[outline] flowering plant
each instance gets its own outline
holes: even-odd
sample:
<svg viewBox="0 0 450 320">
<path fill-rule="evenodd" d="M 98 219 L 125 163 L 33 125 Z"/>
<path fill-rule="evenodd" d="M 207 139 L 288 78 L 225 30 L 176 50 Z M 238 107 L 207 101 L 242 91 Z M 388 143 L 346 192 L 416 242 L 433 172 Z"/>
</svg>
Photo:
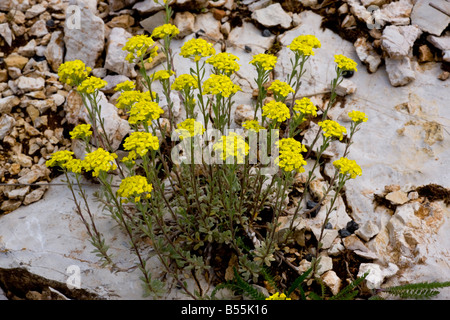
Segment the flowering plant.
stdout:
<svg viewBox="0 0 450 320">
<path fill-rule="evenodd" d="M 131 37 L 122 49 L 128 52 L 126 61 L 137 63 L 140 75 L 136 82 L 126 81 L 117 85 L 116 107 L 122 111 L 132 130 L 122 143 L 125 155 L 119 156 L 105 130 L 99 102 L 99 90 L 107 85 L 105 81 L 89 75 L 90 71 L 81 61 L 65 62 L 59 69 L 60 81 L 76 87 L 88 111 L 90 123 L 78 125 L 70 134 L 71 138 L 83 140 L 86 152 L 83 159 L 75 159 L 73 151 L 63 150 L 53 153 L 46 166 L 61 168 L 68 178 L 69 189 L 74 190 L 69 175 L 73 175 L 80 189 L 82 175 L 99 180 L 107 209 L 129 237 L 132 250 L 136 254 L 146 293 L 160 297 L 166 284 L 151 274 L 146 264 L 148 259 L 138 239 L 146 239 L 170 276 L 191 298 L 206 298 L 211 292 L 200 284 L 199 278 L 209 279 L 209 284 L 218 285 L 223 279 L 214 271 L 220 268 L 212 258 L 224 254 L 246 283 L 261 283 L 269 268 L 275 271 L 280 263 L 293 268 L 281 249 L 296 244 L 296 227 L 294 223 L 300 215 L 303 220 L 311 210 L 304 207 L 305 201 L 310 198 L 315 169 L 324 164 L 323 154 L 332 143 L 345 143 L 345 150 L 341 158 L 333 162 L 335 171 L 317 202 L 317 206 L 329 203 L 312 262 L 312 280 L 319 264 L 323 232 L 329 217 L 336 208 L 335 202 L 347 181 L 361 175 L 362 171 L 356 162 L 347 158 L 353 135 L 368 118 L 363 112 L 355 110 L 348 114 L 351 121 L 349 130 L 326 115 L 336 100 L 336 89 L 345 71 L 356 71 L 356 62 L 343 56 L 336 56 L 336 77 L 332 80 L 329 104 L 321 110 L 307 97 L 301 97 L 301 79 L 305 72 L 306 62 L 322 44 L 315 36 L 307 35 L 296 37 L 288 47 L 293 52 L 292 69 L 285 80 L 269 80 L 278 61 L 275 55 L 263 53 L 254 55 L 249 63 L 256 69 L 255 83 L 258 89 L 253 117 L 242 122 L 240 130 L 231 131 L 234 97 L 241 89 L 235 78 L 240 69 L 238 56 L 224 52 L 217 53 L 212 43 L 202 38 L 194 38 L 184 43 L 179 54 L 192 66 L 187 74 L 175 74 L 170 41 L 180 33 L 177 27 L 168 23 L 172 13 L 169 2 L 164 0 L 166 23 L 154 29 L 151 36 L 139 35 Z M 77 210 L 91 237 L 94 247 L 106 264 L 114 265 L 103 236 L 88 208 L 87 217 L 76 195 L 72 191 Z M 320 128 L 313 140 L 306 145 L 301 142 L 307 121 L 316 121 Z M 158 55 L 159 45 L 166 59 L 162 69 L 155 71 L 145 69 L 145 62 Z M 175 115 L 173 95 L 176 90 L 184 107 L 183 122 Z M 289 300 L 291 292 L 286 295 L 272 286 L 270 300 Z M 264 162 L 266 158 L 272 158 L 276 170 L 266 174 L 270 161 Z M 185 282 L 188 272 L 195 281 L 194 289 Z M 281 220 L 289 216 L 287 227 L 280 231 Z M 304 174 L 300 189 L 295 187 L 299 174 Z M 290 196 L 299 190 L 301 196 L 293 202 Z M 120 179 L 120 185 L 112 184 L 114 175 Z M 268 145 L 273 146 L 270 151 L 257 149 Z M 87 204 L 85 193 L 81 192 L 81 199 Z M 155 86 L 163 87 L 157 94 Z M 211 72 L 206 79 L 207 67 Z M 307 164 L 313 169 L 306 172 Z"/>
</svg>

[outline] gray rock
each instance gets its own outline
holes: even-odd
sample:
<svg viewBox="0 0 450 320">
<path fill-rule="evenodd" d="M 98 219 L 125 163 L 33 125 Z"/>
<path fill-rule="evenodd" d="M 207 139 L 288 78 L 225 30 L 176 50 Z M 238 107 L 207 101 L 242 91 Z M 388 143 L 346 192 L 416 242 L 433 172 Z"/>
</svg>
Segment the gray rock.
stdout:
<svg viewBox="0 0 450 320">
<path fill-rule="evenodd" d="M 360 60 L 366 64 L 370 73 L 376 72 L 382 61 L 380 55 L 376 52 L 371 44 L 367 42 L 367 39 L 362 37 L 357 40 L 354 44 L 357 54 Z"/>
<path fill-rule="evenodd" d="M 46 10 L 46 6 L 44 6 L 41 4 L 35 4 L 29 9 L 25 12 L 25 18 L 27 19 L 31 19 L 45 12 Z"/>
<path fill-rule="evenodd" d="M 0 99 L 0 114 L 10 114 L 13 107 L 14 107 L 20 104 L 20 100 L 18 97 L 11 95 L 13 96 L 10 96 L 3 98 Z"/>
<path fill-rule="evenodd" d="M 417 0 L 412 11 L 411 16 L 411 25 L 417 25 L 423 32 L 427 32 L 433 35 L 440 36 L 449 24 L 450 22 L 450 17 L 429 5 L 432 3 L 436 4 L 443 3 L 445 1 L 425 0 Z"/>
<path fill-rule="evenodd" d="M 181 38 L 182 38 L 194 32 L 195 16 L 191 13 L 187 11 L 184 12 L 180 12 L 176 13 L 174 20 L 174 24 L 176 25 L 180 32 L 181 33 L 177 36 Z"/>
<path fill-rule="evenodd" d="M 252 14 L 252 18 L 260 23 L 266 27 L 270 27 L 279 26 L 286 29 L 290 27 L 292 20 L 291 16 L 286 13 L 279 3 L 273 4 L 268 6 L 268 7 L 256 10 Z"/>
<path fill-rule="evenodd" d="M 140 20 L 140 24 L 144 30 L 145 30 L 150 34 L 152 33 L 155 28 L 161 25 L 165 24 L 165 11 L 158 11 L 158 12 L 147 18 L 141 21 Z M 181 15 L 177 13 L 176 17 Z M 174 24 L 178 27 L 176 23 Z"/>
<path fill-rule="evenodd" d="M 74 0 L 73 4 L 78 4 L 80 8 L 80 15 L 81 19 L 80 24 L 80 28 L 73 28 L 72 24 L 68 23 L 68 20 L 65 21 L 64 30 L 64 40 L 66 48 L 65 61 L 81 60 L 89 67 L 94 68 L 97 59 L 103 51 L 105 43 L 105 29 L 103 20 L 92 13 L 88 6 L 82 4 L 81 0 Z"/>
<path fill-rule="evenodd" d="M 136 0 L 108 0 L 111 11 L 117 11 L 122 9 L 128 6 L 130 6 L 136 3 L 138 1 Z"/>
<path fill-rule="evenodd" d="M 41 90 L 45 87 L 45 80 L 42 78 L 35 78 L 31 77 L 21 76 L 16 80 L 16 84 L 18 89 L 23 91 L 24 92 L 36 91 Z"/>
<path fill-rule="evenodd" d="M 388 26 L 383 30 L 383 34 L 381 38 L 381 45 L 384 51 L 388 54 L 390 58 L 400 59 L 410 54 L 415 41 L 423 33 L 420 29 L 415 26 Z"/>
<path fill-rule="evenodd" d="M 3 139 L 13 128 L 15 124 L 15 122 L 14 118 L 13 118 L 7 114 L 3 114 L 0 118 L 0 140 L 4 140 Z"/>
<path fill-rule="evenodd" d="M 127 41 L 132 35 L 122 28 L 113 28 L 110 33 L 108 39 L 107 47 L 107 51 L 104 68 L 111 71 L 115 72 L 115 73 L 129 77 L 136 77 L 136 73 L 134 69 L 135 64 L 132 64 L 125 60 L 127 53 L 126 51 L 122 50 Z"/>
<path fill-rule="evenodd" d="M 63 63 L 64 53 L 64 42 L 63 35 L 61 31 L 53 32 L 49 43 L 45 51 L 45 56 L 51 68 L 54 72 L 58 72 L 59 66 Z"/>
<path fill-rule="evenodd" d="M 0 24 L 0 34 L 9 46 L 11 46 L 12 45 L 13 35 L 8 23 L 4 23 Z"/>
<path fill-rule="evenodd" d="M 415 72 L 412 66 L 411 59 L 406 56 L 401 59 L 396 59 L 386 58 L 385 61 L 386 67 L 386 71 L 388 74 L 389 80 L 392 86 L 396 87 L 400 86 L 404 86 L 415 80 L 416 78 Z"/>
<path fill-rule="evenodd" d="M 43 20 L 37 20 L 30 29 L 29 34 L 38 38 L 40 38 L 48 34 L 49 33 L 46 26 L 46 22 Z"/>
<path fill-rule="evenodd" d="M 33 57 L 36 53 L 36 43 L 35 39 L 31 39 L 25 46 L 19 48 L 18 51 L 19 55 L 30 58 Z"/>
<path fill-rule="evenodd" d="M 144 14 L 149 13 L 153 13 L 164 9 L 164 8 L 161 4 L 157 3 L 153 0 L 145 0 L 135 4 L 133 7 L 133 9 L 138 11 L 139 13 Z"/>
</svg>

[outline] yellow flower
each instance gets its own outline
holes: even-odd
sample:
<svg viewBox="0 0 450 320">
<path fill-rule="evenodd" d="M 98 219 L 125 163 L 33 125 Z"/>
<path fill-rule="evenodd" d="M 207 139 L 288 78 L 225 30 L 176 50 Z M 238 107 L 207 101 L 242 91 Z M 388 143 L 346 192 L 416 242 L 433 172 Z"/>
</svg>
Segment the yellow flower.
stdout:
<svg viewBox="0 0 450 320">
<path fill-rule="evenodd" d="M 134 90 L 136 86 L 135 85 L 133 81 L 124 81 L 124 82 L 117 84 L 114 90 L 117 91 L 122 91 L 122 92 L 126 91 L 130 91 Z"/>
<path fill-rule="evenodd" d="M 74 173 L 81 174 L 84 167 L 84 163 L 83 160 L 77 159 L 71 159 L 65 163 L 65 166 L 67 170 Z"/>
<path fill-rule="evenodd" d="M 129 117 L 128 122 L 131 124 L 136 124 L 140 122 L 144 122 L 150 124 L 152 120 L 158 119 L 165 111 L 155 102 L 151 101 L 139 101 L 134 104 L 131 108 L 129 112 Z"/>
<path fill-rule="evenodd" d="M 180 123 L 177 125 L 177 129 L 175 130 L 179 135 L 180 133 L 180 140 L 198 135 L 202 135 L 204 133 L 205 129 L 202 124 L 194 119 L 189 118 L 184 121 Z"/>
<path fill-rule="evenodd" d="M 199 61 L 203 57 L 207 57 L 215 54 L 215 50 L 212 44 L 203 39 L 199 38 L 197 39 L 194 38 L 184 43 L 181 49 L 180 55 L 186 58 L 194 58 L 195 61 Z"/>
<path fill-rule="evenodd" d="M 356 123 L 366 122 L 368 119 L 365 113 L 360 111 L 355 110 L 348 113 L 348 114 L 352 121 Z"/>
<path fill-rule="evenodd" d="M 222 159 L 225 160 L 230 157 L 237 157 L 237 163 L 244 163 L 244 158 L 249 152 L 249 145 L 245 141 L 243 137 L 231 131 L 227 136 L 222 136 L 213 146 L 214 151 L 218 152 Z"/>
<path fill-rule="evenodd" d="M 273 55 L 261 53 L 261 54 L 254 55 L 252 61 L 251 59 L 250 64 L 252 64 L 258 67 L 258 66 L 262 68 L 267 71 L 269 71 L 273 69 L 277 61 L 277 57 Z"/>
<path fill-rule="evenodd" d="M 136 159 L 137 159 L 137 155 L 135 151 L 133 150 L 128 153 L 128 156 L 124 157 L 123 157 L 121 161 L 124 162 L 130 162 L 134 164 Z"/>
<path fill-rule="evenodd" d="M 301 153 L 307 151 L 306 147 L 296 140 L 292 138 L 285 138 L 278 141 L 277 143 L 279 150 L 279 156 L 275 161 L 284 171 L 289 172 L 293 170 L 297 170 L 299 172 L 304 172 L 305 170 L 303 166 L 307 164 L 302 154 Z"/>
<path fill-rule="evenodd" d="M 126 42 L 125 46 L 121 49 L 128 52 L 126 59 L 128 62 L 133 63 L 137 60 L 143 59 L 149 49 L 155 44 L 154 40 L 150 37 L 146 35 L 137 35 L 128 39 L 127 44 Z M 157 45 L 151 49 L 149 61 L 151 61 L 152 57 L 156 56 Z"/>
<path fill-rule="evenodd" d="M 262 116 L 264 116 L 270 119 L 274 120 L 278 122 L 282 122 L 289 118 L 290 118 L 290 110 L 284 103 L 273 100 L 263 106 L 262 110 L 263 110 Z"/>
<path fill-rule="evenodd" d="M 49 167 L 60 166 L 61 168 L 65 168 L 65 164 L 69 161 L 73 159 L 74 152 L 67 150 L 61 150 L 52 154 L 50 159 L 46 162 L 46 166 Z"/>
<path fill-rule="evenodd" d="M 164 80 L 169 79 L 171 75 L 175 74 L 171 69 L 170 71 L 164 70 L 158 70 L 160 71 L 156 71 L 153 75 L 153 80 Z"/>
<path fill-rule="evenodd" d="M 73 61 L 68 61 L 64 63 L 59 66 L 58 71 L 59 80 L 62 82 L 72 86 L 76 86 L 80 84 L 83 80 L 87 78 L 92 69 L 88 67 L 86 67 L 84 63 L 80 60 L 75 60 Z"/>
<path fill-rule="evenodd" d="M 154 29 L 151 36 L 154 38 L 163 38 L 167 36 L 168 36 L 171 38 L 179 34 L 180 31 L 179 30 L 175 25 L 171 24 L 166 24 L 159 26 Z"/>
<path fill-rule="evenodd" d="M 258 121 L 259 120 L 248 120 L 244 122 L 243 122 L 242 126 L 246 129 L 248 130 L 252 130 L 253 131 L 258 132 L 263 129 L 265 129 L 265 127 L 261 126 Z"/>
<path fill-rule="evenodd" d="M 101 79 L 94 76 L 91 76 L 86 79 L 77 87 L 77 91 L 87 94 L 91 94 L 107 85 L 107 82 Z"/>
<path fill-rule="evenodd" d="M 198 88 L 198 84 L 197 79 L 193 76 L 189 74 L 182 74 L 175 79 L 171 87 L 172 90 L 182 91 L 186 88 L 194 88 L 194 89 Z"/>
<path fill-rule="evenodd" d="M 284 97 L 285 97 L 291 92 L 293 93 L 294 91 L 292 87 L 288 84 L 285 82 L 281 81 L 277 79 L 278 80 L 273 81 L 271 85 L 269 86 L 268 90 L 273 92 Z"/>
<path fill-rule="evenodd" d="M 139 202 L 143 195 L 147 199 L 151 197 L 151 193 L 153 189 L 152 184 L 149 184 L 146 178 L 142 176 L 131 176 L 123 179 L 121 182 L 117 191 L 117 196 L 124 198 L 121 202 L 126 202 L 130 201 Z"/>
<path fill-rule="evenodd" d="M 117 155 L 113 153 L 110 153 L 102 148 L 98 148 L 98 149 L 90 153 L 86 154 L 84 161 L 84 167 L 87 172 L 93 171 L 92 175 L 95 177 L 99 176 L 100 172 L 106 172 L 117 169 L 114 159 L 117 158 Z"/>
<path fill-rule="evenodd" d="M 321 47 L 321 43 L 320 42 L 315 36 L 311 35 L 301 35 L 295 38 L 294 38 L 290 45 L 287 47 L 295 53 L 301 54 L 307 56 L 313 55 L 315 54 L 313 50 L 312 49 Z"/>
<path fill-rule="evenodd" d="M 348 158 L 342 157 L 338 160 L 334 160 L 333 164 L 336 168 L 340 170 L 340 174 L 344 175 L 344 176 L 348 175 L 350 178 L 354 179 L 358 176 L 362 176 L 362 171 L 360 167 L 356 162 L 355 160 L 349 160 Z"/>
<path fill-rule="evenodd" d="M 90 131 L 91 127 L 91 125 L 89 124 L 81 124 L 77 126 L 69 133 L 71 137 L 71 139 L 82 139 L 88 137 L 92 135 L 92 131 Z"/>
<path fill-rule="evenodd" d="M 345 71 L 357 71 L 357 63 L 351 59 L 346 57 L 343 55 L 334 55 L 336 64 L 337 62 L 337 67 L 342 70 Z"/>
<path fill-rule="evenodd" d="M 142 157 L 148 153 L 150 149 L 155 150 L 159 150 L 159 142 L 158 138 L 154 136 L 150 133 L 144 132 L 133 132 L 125 139 L 124 144 L 124 150 L 132 150 L 138 155 Z"/>
<path fill-rule="evenodd" d="M 294 105 L 293 110 L 298 112 L 302 115 L 308 115 L 317 116 L 317 109 L 316 107 L 309 98 L 305 97 L 300 100 L 296 100 Z"/>
<path fill-rule="evenodd" d="M 204 81 L 203 88 L 203 94 L 211 94 L 215 95 L 220 94 L 224 97 L 229 97 L 242 89 L 239 86 L 234 84 L 228 76 L 224 75 L 219 75 L 211 74 L 210 78 Z"/>
<path fill-rule="evenodd" d="M 291 298 L 287 298 L 287 296 L 283 293 L 279 294 L 281 293 L 278 293 L 278 292 L 274 294 L 267 298 L 265 299 L 268 300 L 291 300 Z"/>
<path fill-rule="evenodd" d="M 339 138 L 339 140 L 343 140 L 343 135 L 347 132 L 345 127 L 342 126 L 336 122 L 332 120 L 324 120 L 326 121 L 319 122 L 318 125 L 322 128 L 324 137 L 328 137 Z"/>
<path fill-rule="evenodd" d="M 150 96 L 150 92 L 149 91 L 143 92 L 137 91 L 131 90 L 133 91 L 123 91 L 117 99 L 116 102 L 116 107 L 120 109 L 128 109 L 132 107 L 136 102 L 144 101 L 151 102 L 152 100 Z M 153 94 L 153 98 L 156 98 L 156 93 L 152 92 Z"/>
<path fill-rule="evenodd" d="M 232 73 L 237 71 L 240 69 L 240 65 L 235 61 L 240 59 L 236 56 L 232 54 L 225 52 L 221 52 L 211 57 L 206 60 L 206 63 L 210 64 L 215 68 L 223 72 L 228 75 L 232 74 Z"/>
</svg>

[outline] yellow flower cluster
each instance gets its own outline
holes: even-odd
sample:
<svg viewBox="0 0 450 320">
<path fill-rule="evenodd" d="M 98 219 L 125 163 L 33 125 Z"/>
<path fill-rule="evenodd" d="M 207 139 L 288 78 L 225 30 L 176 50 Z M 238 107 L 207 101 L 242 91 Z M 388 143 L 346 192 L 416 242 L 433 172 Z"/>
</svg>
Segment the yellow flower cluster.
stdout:
<svg viewBox="0 0 450 320">
<path fill-rule="evenodd" d="M 365 113 L 360 111 L 355 110 L 348 113 L 349 118 L 350 117 L 353 122 L 357 123 L 366 122 L 368 119 Z"/>
<path fill-rule="evenodd" d="M 295 38 L 294 38 L 290 45 L 288 45 L 288 48 L 294 52 L 294 53 L 301 54 L 305 56 L 315 55 L 313 49 L 322 47 L 321 46 L 321 44 L 319 40 L 313 35 L 301 35 Z"/>
<path fill-rule="evenodd" d="M 330 137 L 337 138 L 340 140 L 344 139 L 343 138 L 343 134 L 347 132 L 346 128 L 342 126 L 338 123 L 332 120 L 325 120 L 318 123 L 318 125 L 322 128 L 324 137 Z"/>
<path fill-rule="evenodd" d="M 344 71 L 357 71 L 357 63 L 351 59 L 343 55 L 335 55 L 335 61 L 339 69 L 340 69 Z"/>
<path fill-rule="evenodd" d="M 235 133 L 236 132 L 231 132 L 226 136 L 222 136 L 213 146 L 214 151 L 218 152 L 221 157 L 224 161 L 230 157 L 236 157 L 238 163 L 244 163 L 244 158 L 249 152 L 249 145 L 245 141 L 245 140 L 242 136 Z"/>
<path fill-rule="evenodd" d="M 173 83 L 171 87 L 172 90 L 182 91 L 186 88 L 194 88 L 194 89 L 198 88 L 198 84 L 197 79 L 193 76 L 189 74 L 182 74 L 176 78 Z"/>
<path fill-rule="evenodd" d="M 294 91 L 292 87 L 287 83 L 277 79 L 272 82 L 272 83 L 268 88 L 268 90 L 273 92 L 277 94 L 283 96 L 281 97 L 286 97 L 290 92 L 294 93 Z"/>
<path fill-rule="evenodd" d="M 306 147 L 296 140 L 292 138 L 285 138 L 278 141 L 277 144 L 279 148 L 279 156 L 276 160 L 280 168 L 287 172 L 289 172 L 293 170 L 297 170 L 299 172 L 303 172 L 306 170 L 302 167 L 307 164 L 302 154 L 301 153 L 307 151 Z"/>
<path fill-rule="evenodd" d="M 171 75 L 175 74 L 172 70 L 168 71 L 169 70 L 158 70 L 160 71 L 156 71 L 153 75 L 153 80 L 164 80 L 169 79 Z"/>
<path fill-rule="evenodd" d="M 246 129 L 248 130 L 252 130 L 253 131 L 258 132 L 263 129 L 265 129 L 265 127 L 261 126 L 258 121 L 259 120 L 248 120 L 244 122 L 243 122 L 242 126 Z"/>
<path fill-rule="evenodd" d="M 65 163 L 65 168 L 69 171 L 74 173 L 81 174 L 82 171 L 84 167 L 84 163 L 83 160 L 77 159 L 71 159 Z"/>
<path fill-rule="evenodd" d="M 142 176 L 131 176 L 123 179 L 120 184 L 119 188 L 117 191 L 117 196 L 125 198 L 121 201 L 125 203 L 131 200 L 138 203 L 143 195 L 147 199 L 151 198 L 151 193 L 153 189 L 152 184 L 149 184 L 146 178 Z"/>
<path fill-rule="evenodd" d="M 110 153 L 102 148 L 98 148 L 98 149 L 92 152 L 88 153 L 83 161 L 83 165 L 84 169 L 88 172 L 93 171 L 92 175 L 95 177 L 99 176 L 100 172 L 106 172 L 117 169 L 114 159 L 118 156 L 114 153 Z"/>
<path fill-rule="evenodd" d="M 52 154 L 50 159 L 46 161 L 46 166 L 49 167 L 60 166 L 61 168 L 65 168 L 65 164 L 69 161 L 73 159 L 74 152 L 67 150 L 61 150 Z"/>
<path fill-rule="evenodd" d="M 87 94 L 93 94 L 95 91 L 105 87 L 108 83 L 104 80 L 94 76 L 91 76 L 86 79 L 77 87 L 77 91 Z"/>
<path fill-rule="evenodd" d="M 159 150 L 159 142 L 158 138 L 150 133 L 144 132 L 133 132 L 125 139 L 124 144 L 124 150 L 130 151 L 134 151 L 136 155 L 138 155 L 142 157 L 148 153 L 150 149 L 155 150 Z"/>
<path fill-rule="evenodd" d="M 149 48 L 150 48 L 155 44 L 154 40 L 150 37 L 146 35 L 137 35 L 130 38 L 122 49 L 123 50 L 128 52 L 128 55 L 126 56 L 126 60 L 131 63 L 134 63 L 136 59 L 144 58 L 144 56 L 147 52 Z M 150 52 L 150 56 L 149 61 L 151 61 L 153 57 L 157 56 L 157 51 L 158 47 L 154 46 Z"/>
<path fill-rule="evenodd" d="M 151 101 L 139 101 L 133 105 L 128 113 L 129 113 L 129 117 L 128 122 L 131 124 L 136 124 L 140 122 L 144 122 L 150 124 L 154 120 L 158 119 L 165 111 L 155 102 Z"/>
<path fill-rule="evenodd" d="M 281 294 L 277 292 L 278 293 L 276 293 L 265 299 L 266 300 L 291 300 L 291 298 L 287 298 L 287 296 L 283 293 L 281 293 Z"/>
<path fill-rule="evenodd" d="M 184 43 L 181 49 L 180 55 L 186 58 L 194 58 L 195 61 L 199 61 L 203 57 L 207 57 L 215 54 L 215 50 L 212 44 L 201 38 L 196 39 L 194 38 Z"/>
<path fill-rule="evenodd" d="M 60 65 L 58 69 L 58 75 L 60 81 L 67 84 L 71 86 L 76 86 L 80 84 L 83 80 L 87 78 L 92 69 L 88 67 L 86 67 L 84 63 L 80 60 L 75 60 L 73 61 L 68 61 Z"/>
<path fill-rule="evenodd" d="M 177 129 L 175 130 L 179 135 L 180 133 L 180 140 L 198 135 L 202 135 L 204 133 L 205 129 L 202 124 L 194 119 L 190 118 L 188 118 L 182 122 L 177 125 Z"/>
<path fill-rule="evenodd" d="M 135 85 L 133 81 L 124 81 L 124 82 L 117 84 L 114 90 L 117 91 L 125 92 L 126 91 L 130 91 L 134 90 L 136 86 Z"/>
<path fill-rule="evenodd" d="M 221 52 L 207 59 L 206 62 L 207 63 L 211 65 L 215 68 L 221 71 L 225 72 L 225 74 L 229 75 L 239 70 L 240 69 L 240 65 L 235 61 L 240 59 L 236 56 L 232 54 L 225 52 Z"/>
<path fill-rule="evenodd" d="M 91 127 L 91 125 L 89 124 L 81 124 L 79 125 L 78 125 L 69 133 L 71 137 L 71 139 L 82 139 L 88 137 L 92 135 L 92 131 L 90 131 Z"/>
<path fill-rule="evenodd" d="M 116 102 L 116 107 L 120 109 L 128 109 L 132 107 L 135 103 L 143 101 L 144 102 L 151 102 L 152 100 L 150 96 L 150 92 L 149 91 L 145 92 L 143 92 L 131 90 L 132 91 L 123 91 L 117 99 Z M 153 91 L 153 95 L 155 99 L 156 95 Z"/>
<path fill-rule="evenodd" d="M 340 170 L 340 174 L 341 174 L 345 176 L 347 175 L 351 177 L 350 178 L 354 179 L 358 176 L 362 176 L 362 171 L 360 167 L 356 162 L 355 160 L 351 160 L 347 158 L 343 157 L 342 157 L 338 160 L 334 160 L 333 164 L 336 168 Z"/>
<path fill-rule="evenodd" d="M 205 80 L 203 86 L 203 94 L 211 94 L 215 95 L 220 94 L 224 97 L 228 97 L 236 92 L 242 90 L 239 86 L 234 84 L 228 76 L 224 75 L 218 75 L 212 74 L 209 79 Z"/>
<path fill-rule="evenodd" d="M 316 107 L 309 98 L 305 97 L 300 100 L 296 100 L 294 105 L 293 110 L 298 112 L 302 115 L 308 115 L 317 116 L 317 109 Z"/>
<path fill-rule="evenodd" d="M 274 120 L 278 122 L 282 122 L 289 118 L 290 118 L 290 111 L 288 107 L 282 102 L 278 102 L 274 100 L 271 100 L 271 101 L 264 105 L 262 109 L 263 111 L 262 116 L 264 116 L 270 119 Z"/>
<path fill-rule="evenodd" d="M 169 36 L 171 38 L 179 34 L 180 32 L 178 28 L 175 25 L 171 24 L 163 24 L 163 25 L 156 27 L 153 31 L 151 36 L 154 38 L 161 38 L 161 39 L 167 36 Z"/>
<path fill-rule="evenodd" d="M 269 71 L 273 69 L 277 61 L 277 57 L 273 55 L 261 53 L 261 54 L 254 55 L 252 61 L 251 59 L 250 64 L 254 64 L 253 65 L 262 67 L 264 70 Z"/>
</svg>

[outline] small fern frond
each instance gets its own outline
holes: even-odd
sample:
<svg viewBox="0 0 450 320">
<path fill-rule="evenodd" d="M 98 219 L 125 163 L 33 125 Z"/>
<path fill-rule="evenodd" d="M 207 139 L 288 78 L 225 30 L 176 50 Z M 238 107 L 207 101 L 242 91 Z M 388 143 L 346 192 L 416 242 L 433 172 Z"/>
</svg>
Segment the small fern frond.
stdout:
<svg viewBox="0 0 450 320">
<path fill-rule="evenodd" d="M 397 286 L 383 289 L 382 291 L 401 298 L 404 299 L 428 299 L 433 297 L 441 293 L 437 289 L 446 287 L 450 287 L 450 282 L 430 282 L 432 283 L 425 282 L 420 283 L 416 283 Z"/>
<path fill-rule="evenodd" d="M 286 295 L 289 297 L 291 293 L 295 291 L 297 288 L 301 289 L 300 287 L 301 285 L 311 272 L 313 268 L 309 268 L 309 269 L 302 273 L 302 275 L 301 275 L 295 279 L 288 290 Z"/>
<path fill-rule="evenodd" d="M 355 289 L 360 284 L 364 281 L 367 276 L 368 276 L 369 272 L 367 272 L 361 277 L 359 277 L 353 281 L 349 284 L 336 295 L 330 298 L 330 300 L 350 300 L 354 299 L 359 292 L 359 291 Z"/>
</svg>

